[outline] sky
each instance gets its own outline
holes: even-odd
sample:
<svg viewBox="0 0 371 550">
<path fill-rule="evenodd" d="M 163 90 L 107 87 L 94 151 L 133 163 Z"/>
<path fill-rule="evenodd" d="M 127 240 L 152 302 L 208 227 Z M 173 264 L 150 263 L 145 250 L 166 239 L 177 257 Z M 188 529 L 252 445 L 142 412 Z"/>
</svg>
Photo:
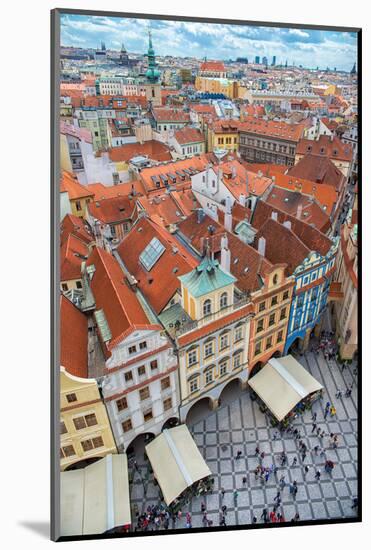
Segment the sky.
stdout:
<svg viewBox="0 0 371 550">
<path fill-rule="evenodd" d="M 157 55 L 172 55 L 176 56 L 226 60 L 247 57 L 251 61 L 258 55 L 267 57 L 270 64 L 274 54 L 277 59 L 277 64 L 286 62 L 310 68 L 318 67 L 323 69 L 327 67 L 350 71 L 357 59 L 357 33 L 287 28 L 191 22 L 123 18 L 117 17 L 64 14 L 61 18 L 61 44 L 65 46 L 86 47 L 95 48 L 104 40 L 107 49 L 120 49 L 123 41 L 128 53 L 145 53 L 148 46 L 148 28 L 151 28 L 154 48 Z"/>
</svg>

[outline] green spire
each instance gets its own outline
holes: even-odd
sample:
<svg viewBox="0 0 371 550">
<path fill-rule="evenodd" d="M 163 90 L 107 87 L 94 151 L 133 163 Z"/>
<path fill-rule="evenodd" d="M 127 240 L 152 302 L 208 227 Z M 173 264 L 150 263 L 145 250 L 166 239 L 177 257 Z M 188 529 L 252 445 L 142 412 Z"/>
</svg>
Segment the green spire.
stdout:
<svg viewBox="0 0 371 550">
<path fill-rule="evenodd" d="M 148 64 L 148 68 L 146 72 L 146 77 L 148 81 L 152 83 L 156 83 L 159 79 L 160 73 L 156 68 L 155 52 L 153 48 L 151 32 L 149 29 L 148 33 L 149 37 L 148 54 L 147 52 Z"/>
<path fill-rule="evenodd" d="M 236 282 L 236 278 L 232 275 L 222 270 L 219 265 L 218 261 L 210 257 L 210 252 L 208 247 L 206 254 L 199 265 L 190 272 L 178 277 L 178 278 L 188 290 L 193 297 L 199 297 L 229 285 Z"/>
</svg>

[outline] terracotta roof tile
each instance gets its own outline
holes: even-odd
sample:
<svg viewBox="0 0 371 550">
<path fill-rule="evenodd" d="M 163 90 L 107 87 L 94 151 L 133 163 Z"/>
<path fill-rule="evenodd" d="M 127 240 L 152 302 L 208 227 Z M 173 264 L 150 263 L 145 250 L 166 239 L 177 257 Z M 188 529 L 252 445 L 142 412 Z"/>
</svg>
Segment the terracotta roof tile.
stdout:
<svg viewBox="0 0 371 550">
<path fill-rule="evenodd" d="M 131 275 L 138 281 L 138 287 L 156 312 L 160 313 L 180 287 L 179 276 L 189 272 L 198 264 L 197 260 L 166 230 L 144 216 L 132 227 L 117 249 L 120 256 Z M 148 272 L 139 260 L 140 255 L 155 236 L 166 249 Z"/>
<path fill-rule="evenodd" d="M 223 62 L 219 61 L 206 61 L 202 63 L 200 67 L 200 71 L 211 72 L 226 72 L 226 70 Z"/>
<path fill-rule="evenodd" d="M 61 281 L 66 281 L 81 278 L 81 263 L 86 260 L 89 254 L 89 249 L 87 245 L 73 234 L 69 234 L 62 245 L 60 251 L 60 277 Z"/>
<path fill-rule="evenodd" d="M 64 170 L 63 169 L 60 184 L 60 192 L 67 192 L 70 200 L 88 197 L 92 196 L 92 194 L 87 187 L 82 185 L 74 178 L 72 174 Z"/>
<path fill-rule="evenodd" d="M 321 135 L 318 140 L 301 139 L 298 144 L 296 151 L 296 155 L 305 155 L 309 153 L 313 155 L 319 155 L 328 157 L 330 159 L 351 162 L 353 153 L 352 148 L 350 144 L 345 144 L 336 136 L 333 137 L 325 135 Z"/>
<path fill-rule="evenodd" d="M 155 140 L 150 140 L 143 143 L 130 143 L 109 149 L 109 157 L 114 162 L 129 162 L 133 157 L 140 156 L 148 156 L 149 159 L 161 162 L 168 161 L 172 159 L 169 148 L 164 144 Z"/>
<path fill-rule="evenodd" d="M 183 144 L 205 142 L 205 137 L 198 129 L 187 127 L 182 128 L 182 129 L 175 131 L 174 136 L 177 142 L 182 145 Z"/>
<path fill-rule="evenodd" d="M 70 234 L 72 234 L 77 237 L 82 241 L 87 244 L 91 243 L 94 239 L 91 232 L 90 228 L 86 222 L 82 218 L 75 216 L 71 214 L 66 214 L 61 223 L 60 229 L 61 231 L 60 236 L 61 243 L 64 243 Z"/>
<path fill-rule="evenodd" d="M 87 207 L 90 214 L 95 218 L 106 224 L 118 222 L 130 219 L 133 219 L 136 207 L 136 201 L 126 196 L 117 196 L 113 197 L 91 201 Z"/>
<path fill-rule="evenodd" d="M 94 265 L 95 271 L 91 280 L 90 284 L 94 297 L 97 310 L 103 309 L 106 318 L 112 335 L 112 339 L 108 346 L 110 348 L 121 339 L 126 332 L 134 326 L 146 327 L 150 325 L 149 321 L 143 309 L 134 292 L 130 287 L 124 274 L 116 259 L 103 249 L 96 247 L 90 256 L 87 262 L 87 266 Z"/>
<path fill-rule="evenodd" d="M 65 296 L 61 295 L 60 302 L 60 364 L 71 374 L 78 377 L 84 378 L 88 378 L 88 321 L 86 316 L 73 304 L 68 300 Z"/>
<path fill-rule="evenodd" d="M 110 186 L 106 186 L 101 183 L 95 183 L 87 185 L 87 189 L 94 195 L 94 200 L 98 200 L 116 197 L 126 197 L 131 194 L 135 193 L 135 195 L 144 195 L 145 193 L 141 180 L 136 180 L 120 184 Z"/>
<path fill-rule="evenodd" d="M 265 135 L 290 141 L 297 142 L 302 137 L 305 125 L 301 124 L 289 124 L 281 121 L 277 122 L 273 121 L 265 121 L 265 120 L 253 117 L 246 117 L 244 122 L 240 123 L 239 130 L 241 132 L 246 132 L 264 136 Z"/>
<path fill-rule="evenodd" d="M 188 123 L 190 122 L 190 118 L 189 114 L 182 110 L 177 109 L 165 108 L 153 108 L 153 115 L 154 119 L 158 122 L 181 122 Z"/>
<path fill-rule="evenodd" d="M 287 173 L 292 177 L 299 177 L 320 184 L 324 183 L 325 184 L 331 185 L 339 192 L 342 188 L 345 182 L 345 178 L 340 170 L 333 163 L 328 157 L 312 154 L 308 154 L 301 158 L 297 164 L 289 168 Z"/>
</svg>

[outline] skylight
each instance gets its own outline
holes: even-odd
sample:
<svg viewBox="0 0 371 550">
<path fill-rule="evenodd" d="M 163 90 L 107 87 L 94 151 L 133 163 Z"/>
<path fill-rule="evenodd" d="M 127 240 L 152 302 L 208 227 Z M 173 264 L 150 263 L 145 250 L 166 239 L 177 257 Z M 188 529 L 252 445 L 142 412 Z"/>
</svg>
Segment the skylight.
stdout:
<svg viewBox="0 0 371 550">
<path fill-rule="evenodd" d="M 142 264 L 147 271 L 151 270 L 165 250 L 165 248 L 161 242 L 160 242 L 155 236 L 146 247 L 142 253 L 140 254 L 139 259 Z"/>
</svg>

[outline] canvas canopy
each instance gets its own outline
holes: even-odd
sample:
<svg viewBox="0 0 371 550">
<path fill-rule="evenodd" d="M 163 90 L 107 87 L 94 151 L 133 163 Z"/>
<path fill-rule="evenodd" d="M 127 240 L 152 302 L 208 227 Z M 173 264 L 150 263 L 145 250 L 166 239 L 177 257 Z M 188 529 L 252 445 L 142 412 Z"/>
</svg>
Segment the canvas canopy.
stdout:
<svg viewBox="0 0 371 550">
<path fill-rule="evenodd" d="M 188 429 L 184 424 L 170 429 L 166 429 L 146 446 L 146 452 L 157 480 L 160 486 L 165 501 L 167 505 L 171 504 L 184 490 L 193 485 L 194 483 L 212 474 L 198 449 Z"/>
<path fill-rule="evenodd" d="M 312 393 L 320 390 L 324 387 L 293 357 L 290 355 L 280 358 L 271 358 L 265 366 L 254 376 L 248 382 L 250 386 L 262 400 L 279 422 L 283 420 L 292 409 L 303 399 Z"/>
<path fill-rule="evenodd" d="M 119 526 L 131 524 L 131 517 L 129 495 L 128 467 L 126 454 L 109 455 L 83 469 L 61 472 L 61 536 L 100 534 Z"/>
</svg>

